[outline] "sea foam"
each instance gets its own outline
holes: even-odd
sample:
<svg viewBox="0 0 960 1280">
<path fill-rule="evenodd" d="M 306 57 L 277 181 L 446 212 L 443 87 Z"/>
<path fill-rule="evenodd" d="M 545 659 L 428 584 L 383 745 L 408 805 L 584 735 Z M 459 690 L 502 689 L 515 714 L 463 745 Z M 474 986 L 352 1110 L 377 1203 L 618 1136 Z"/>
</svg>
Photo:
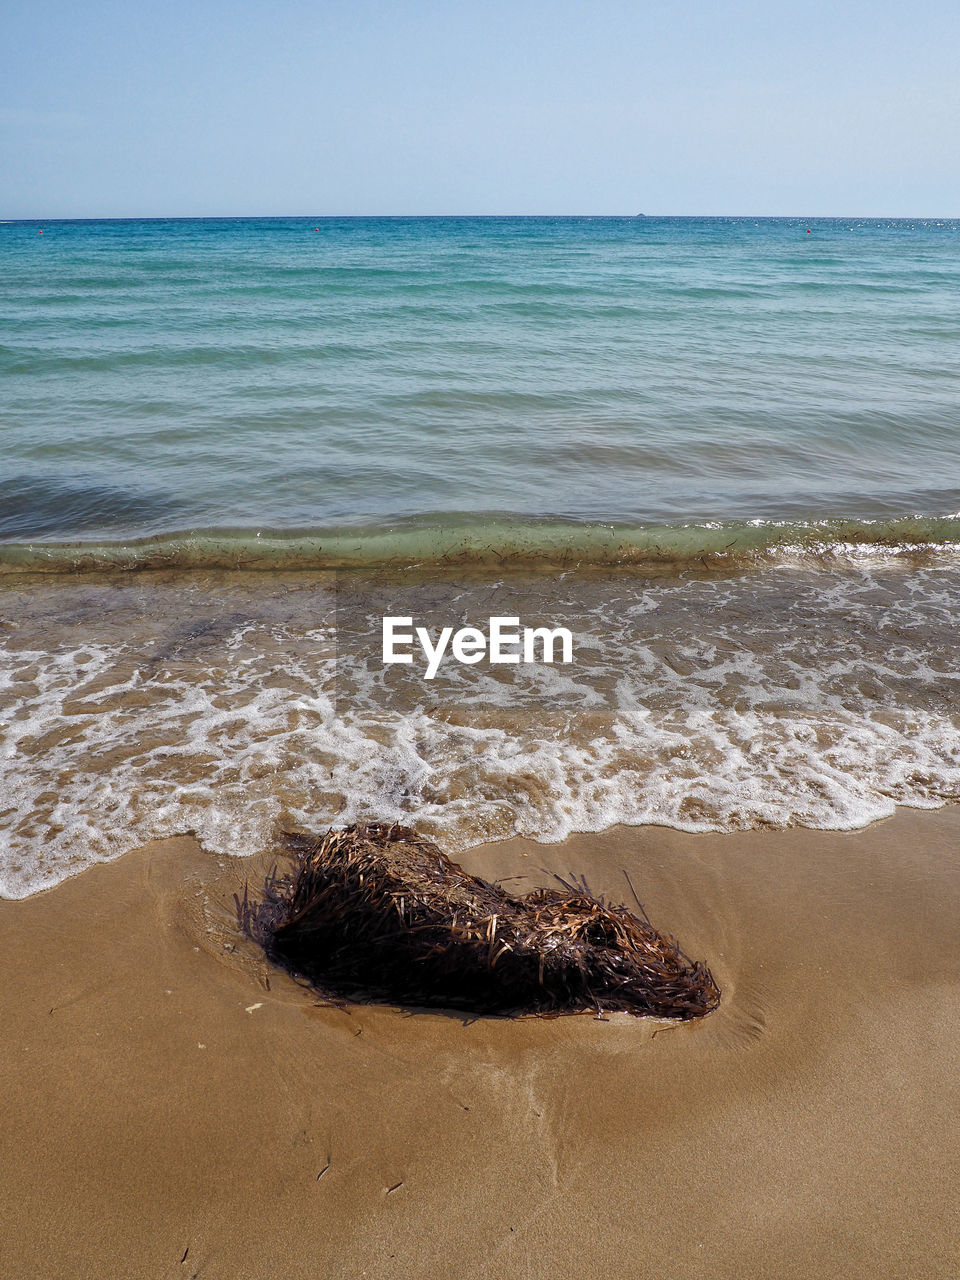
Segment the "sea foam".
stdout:
<svg viewBox="0 0 960 1280">
<path fill-rule="evenodd" d="M 796 569 L 700 578 L 564 575 L 461 582 L 353 581 L 319 586 L 313 575 L 224 575 L 214 581 L 176 575 L 141 583 L 47 581 L 8 596 L 6 641 L 0 653 L 2 839 L 0 893 L 20 898 L 156 837 L 192 830 L 212 850 L 241 855 L 271 848 L 279 825 L 321 826 L 372 817 L 413 821 L 454 848 L 518 833 L 549 841 L 615 824 L 658 823 L 693 832 L 766 827 L 855 828 L 892 813 L 897 804 L 932 807 L 960 797 L 960 700 L 953 653 L 960 612 L 960 570 L 946 567 L 873 566 L 833 573 Z M 574 662 L 562 667 L 443 666 L 429 687 L 413 673 L 381 665 L 379 620 L 386 606 L 439 622 L 452 610 L 465 622 L 490 611 L 564 623 L 575 636 Z"/>
</svg>

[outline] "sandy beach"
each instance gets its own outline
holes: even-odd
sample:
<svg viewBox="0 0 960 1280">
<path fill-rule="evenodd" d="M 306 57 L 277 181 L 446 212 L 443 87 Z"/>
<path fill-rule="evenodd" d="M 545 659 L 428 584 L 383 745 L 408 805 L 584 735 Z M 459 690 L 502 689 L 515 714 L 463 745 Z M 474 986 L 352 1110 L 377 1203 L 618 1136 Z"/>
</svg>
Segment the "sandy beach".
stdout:
<svg viewBox="0 0 960 1280">
<path fill-rule="evenodd" d="M 960 809 L 900 810 L 894 818 L 850 834 L 799 830 L 692 836 L 664 828 L 619 828 L 549 846 L 518 839 L 472 849 L 461 863 L 484 877 L 526 876 L 518 890 L 576 871 L 597 891 L 624 901 L 627 869 L 654 922 L 710 965 L 724 992 L 720 1010 L 695 1024 L 584 1016 L 508 1021 L 378 1008 L 324 1008 L 237 934 L 231 896 L 247 877 L 255 886 L 265 864 L 212 856 L 188 836 L 155 843 L 23 901 L 0 901 L 3 1000 L 2 1274 L 29 1279 L 396 1277 L 769 1277 L 937 1280 L 953 1275 L 960 1238 L 960 1081 L 960 946 L 955 916 L 960 874 Z"/>
<path fill-rule="evenodd" d="M 468 3 L 121 6 L 94 0 L 6 12 L 0 63 L 0 832 L 0 1280 L 960 1280 L 960 167 L 955 165 L 960 5 L 816 6 Z"/>
</svg>

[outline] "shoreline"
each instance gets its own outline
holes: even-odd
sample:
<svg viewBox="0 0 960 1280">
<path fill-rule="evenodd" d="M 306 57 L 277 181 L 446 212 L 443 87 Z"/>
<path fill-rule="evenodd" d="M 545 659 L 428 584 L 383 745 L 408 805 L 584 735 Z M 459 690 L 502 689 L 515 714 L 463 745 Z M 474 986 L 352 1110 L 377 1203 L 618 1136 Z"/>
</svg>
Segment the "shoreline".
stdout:
<svg viewBox="0 0 960 1280">
<path fill-rule="evenodd" d="M 562 1276 L 574 1262 L 588 1274 L 715 1280 L 728 1277 L 940 1277 L 948 1274 L 958 1231 L 960 980 L 955 908 L 960 880 L 960 806 L 906 811 L 858 831 L 783 830 L 693 835 L 662 827 L 615 828 L 547 846 L 516 838 L 457 855 L 465 869 L 524 892 L 555 874 L 583 873 L 593 891 L 627 902 L 626 868 L 654 924 L 711 967 L 723 991 L 720 1010 L 689 1025 L 634 1018 L 477 1019 L 372 1006 L 324 1007 L 237 936 L 231 895 L 246 877 L 254 890 L 265 861 L 217 857 L 184 836 L 153 843 L 23 901 L 0 900 L 0 949 L 5 971 L 2 1058 L 6 1118 L 0 1174 L 6 1208 L 0 1270 L 23 1277 L 186 1276 L 212 1278 L 320 1276 Z"/>
</svg>

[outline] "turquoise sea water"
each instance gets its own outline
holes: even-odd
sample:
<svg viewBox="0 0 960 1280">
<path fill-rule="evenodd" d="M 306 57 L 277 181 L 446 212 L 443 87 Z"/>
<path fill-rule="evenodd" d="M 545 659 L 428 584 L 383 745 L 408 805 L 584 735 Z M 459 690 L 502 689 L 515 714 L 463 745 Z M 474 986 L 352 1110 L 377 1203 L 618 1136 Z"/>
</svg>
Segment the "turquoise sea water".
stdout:
<svg viewBox="0 0 960 1280">
<path fill-rule="evenodd" d="M 272 531 L 298 530 L 298 562 L 389 557 L 384 534 L 406 555 L 453 552 L 460 544 L 577 550 L 578 557 L 616 559 L 621 544 L 683 551 L 759 545 L 817 521 L 824 537 L 885 537 L 889 520 L 953 517 L 960 507 L 960 221 L 637 218 L 289 219 L 0 223 L 0 539 L 9 544 L 121 541 L 170 533 L 199 535 L 175 554 L 201 556 L 209 530 L 230 531 L 231 547 Z M 952 520 L 892 529 L 894 539 L 952 540 L 960 526 Z"/>
<path fill-rule="evenodd" d="M 551 839 L 621 823 L 659 823 L 697 832 L 764 826 L 858 827 L 906 806 L 933 807 L 960 797 L 960 221 L 689 219 L 289 219 L 0 224 L 0 894 L 21 897 L 153 838 L 194 830 L 210 849 L 234 853 L 271 849 L 279 825 L 316 827 L 370 817 L 414 822 L 452 848 L 518 833 Z M 408 615 L 431 633 L 504 615 L 571 630 L 575 660 L 565 666 L 444 663 L 435 680 L 381 662 L 381 618 Z"/>
</svg>

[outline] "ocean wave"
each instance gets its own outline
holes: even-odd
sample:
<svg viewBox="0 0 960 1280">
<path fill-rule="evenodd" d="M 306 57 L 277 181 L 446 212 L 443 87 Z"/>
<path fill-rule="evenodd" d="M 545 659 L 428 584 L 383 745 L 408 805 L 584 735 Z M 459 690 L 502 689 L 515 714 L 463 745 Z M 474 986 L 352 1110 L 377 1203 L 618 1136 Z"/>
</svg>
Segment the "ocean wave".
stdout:
<svg viewBox="0 0 960 1280">
<path fill-rule="evenodd" d="M 960 553 L 960 513 L 937 517 L 915 516 L 873 520 L 760 520 L 645 526 L 490 518 L 434 517 L 383 526 L 309 530 L 241 529 L 199 529 L 126 540 L 78 541 L 41 540 L 0 542 L 0 574 L 213 569 L 282 570 L 391 569 L 588 569 L 592 568 L 719 569 L 813 563 L 845 563 L 902 558 L 950 558 Z M 93 523 L 96 512 L 84 510 L 84 518 Z"/>
<path fill-rule="evenodd" d="M 0 662 L 0 894 L 20 898 L 152 839 L 193 830 L 211 850 L 241 855 L 270 849 L 281 824 L 315 827 L 374 817 L 415 823 L 455 848 L 517 834 L 552 840 L 617 824 L 660 824 L 688 831 L 730 831 L 756 827 L 855 828 L 891 814 L 897 805 L 932 807 L 960 798 L 960 703 L 954 641 L 960 621 L 960 566 L 868 563 L 836 569 L 803 567 L 715 576 L 539 575 L 447 581 L 308 574 L 178 574 L 23 580 L 6 593 Z M 413 667 L 382 666 L 379 619 L 386 612 L 412 615 L 428 626 L 499 614 L 567 626 L 575 638 L 572 664 L 511 667 L 446 663 L 428 684 Z"/>
</svg>

